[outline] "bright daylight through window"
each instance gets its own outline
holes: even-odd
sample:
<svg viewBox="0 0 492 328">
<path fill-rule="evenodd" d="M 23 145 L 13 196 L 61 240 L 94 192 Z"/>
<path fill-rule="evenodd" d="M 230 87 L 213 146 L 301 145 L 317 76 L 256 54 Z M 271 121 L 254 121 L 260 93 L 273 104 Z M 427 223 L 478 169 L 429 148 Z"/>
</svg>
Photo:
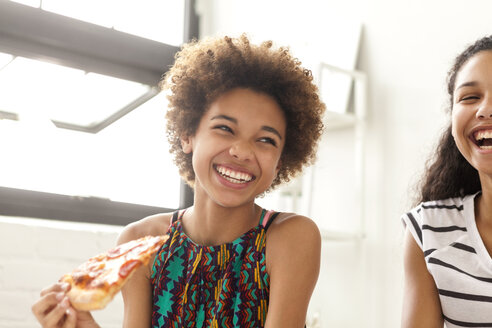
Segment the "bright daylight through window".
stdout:
<svg viewBox="0 0 492 328">
<path fill-rule="evenodd" d="M 12 33 L 0 41 L 0 106 L 0 135 L 2 154 L 0 165 L 0 187 L 28 190 L 64 195 L 105 199 L 118 202 L 176 209 L 180 204 L 180 178 L 169 154 L 165 132 L 165 111 L 167 106 L 165 96 L 158 92 L 157 82 L 170 64 L 175 52 L 183 41 L 185 26 L 185 0 L 156 0 L 134 1 L 99 0 L 72 1 L 62 0 L 26 0 L 1 3 L 1 10 L 29 22 L 20 28 L 0 27 Z M 78 38 L 79 29 L 82 33 L 72 47 L 64 49 L 63 34 L 58 30 L 61 25 L 72 38 Z M 126 54 L 122 49 L 134 49 L 135 53 Z M 40 39 L 47 39 L 46 44 L 36 44 Z M 37 33 L 32 40 L 25 40 L 33 33 Z M 104 40 L 116 41 L 106 45 Z"/>
</svg>

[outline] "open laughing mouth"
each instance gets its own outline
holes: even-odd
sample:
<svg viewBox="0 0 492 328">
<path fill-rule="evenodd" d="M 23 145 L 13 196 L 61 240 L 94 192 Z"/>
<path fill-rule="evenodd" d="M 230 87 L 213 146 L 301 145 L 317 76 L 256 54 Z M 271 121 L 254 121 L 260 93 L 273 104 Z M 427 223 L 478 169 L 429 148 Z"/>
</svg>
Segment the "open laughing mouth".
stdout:
<svg viewBox="0 0 492 328">
<path fill-rule="evenodd" d="M 475 143 L 479 148 L 484 150 L 488 150 L 492 149 L 492 130 L 480 130 L 473 133 L 473 138 Z"/>
<path fill-rule="evenodd" d="M 229 168 L 219 165 L 214 165 L 214 168 L 217 173 L 222 177 L 228 181 L 232 183 L 240 184 L 243 183 L 247 183 L 255 179 L 255 176 L 245 172 L 241 172 L 233 170 Z"/>
</svg>

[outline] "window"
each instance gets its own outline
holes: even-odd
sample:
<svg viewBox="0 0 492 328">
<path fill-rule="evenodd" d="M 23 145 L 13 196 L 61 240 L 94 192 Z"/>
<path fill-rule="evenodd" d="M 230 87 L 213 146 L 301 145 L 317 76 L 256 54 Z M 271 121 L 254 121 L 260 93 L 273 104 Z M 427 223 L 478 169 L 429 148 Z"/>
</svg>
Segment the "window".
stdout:
<svg viewBox="0 0 492 328">
<path fill-rule="evenodd" d="M 128 2 L 108 1 L 66 1 L 44 0 L 38 1 L 0 2 L 0 135 L 2 154 L 0 165 L 0 215 L 28 216 L 116 224 L 125 224 L 142 216 L 189 205 L 190 193 L 183 185 L 169 155 L 165 133 L 165 97 L 158 92 L 157 84 L 167 67 L 171 65 L 179 44 L 198 34 L 193 1 L 132 1 Z"/>
</svg>

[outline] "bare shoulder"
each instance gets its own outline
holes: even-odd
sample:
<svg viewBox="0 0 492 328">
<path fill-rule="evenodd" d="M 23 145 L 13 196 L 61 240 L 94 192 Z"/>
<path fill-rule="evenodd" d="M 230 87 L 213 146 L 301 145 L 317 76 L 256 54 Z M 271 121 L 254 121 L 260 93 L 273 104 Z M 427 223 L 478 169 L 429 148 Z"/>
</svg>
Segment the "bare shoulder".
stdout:
<svg viewBox="0 0 492 328">
<path fill-rule="evenodd" d="M 171 222 L 172 217 L 172 213 L 161 213 L 146 217 L 142 219 L 129 224 L 122 230 L 118 238 L 117 244 L 120 244 L 143 237 L 150 235 L 154 236 L 161 235 L 166 233 Z"/>
<path fill-rule="evenodd" d="M 266 240 L 267 266 L 271 268 L 277 262 L 285 260 L 287 256 L 291 260 L 298 257 L 305 259 L 305 254 L 317 255 L 312 258 L 315 259 L 319 256 L 321 248 L 321 237 L 319 229 L 313 220 L 307 217 L 293 213 L 280 213 L 278 217 L 274 220 L 268 230 Z"/>
<path fill-rule="evenodd" d="M 269 240 L 271 239 L 275 240 L 280 239 L 291 239 L 295 236 L 294 240 L 301 238 L 302 239 L 313 239 L 316 241 L 321 239 L 319 230 L 315 222 L 311 218 L 294 213 L 285 213 L 281 212 L 278 216 L 272 223 L 267 234 Z"/>
</svg>

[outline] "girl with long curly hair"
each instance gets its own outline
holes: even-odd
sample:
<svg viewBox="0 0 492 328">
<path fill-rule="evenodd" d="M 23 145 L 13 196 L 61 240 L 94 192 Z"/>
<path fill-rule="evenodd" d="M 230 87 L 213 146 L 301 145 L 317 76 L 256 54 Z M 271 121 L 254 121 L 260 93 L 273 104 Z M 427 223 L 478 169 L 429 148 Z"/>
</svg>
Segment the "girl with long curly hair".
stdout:
<svg viewBox="0 0 492 328">
<path fill-rule="evenodd" d="M 444 322 L 447 327 L 492 327 L 492 97 L 492 35 L 478 40 L 457 57 L 448 75 L 448 89 L 451 119 L 449 126 L 442 135 L 433 160 L 430 164 L 422 180 L 420 190 L 420 204 L 402 217 L 406 227 L 404 259 L 405 285 L 402 327 L 409 328 L 443 327 Z"/>
</svg>

